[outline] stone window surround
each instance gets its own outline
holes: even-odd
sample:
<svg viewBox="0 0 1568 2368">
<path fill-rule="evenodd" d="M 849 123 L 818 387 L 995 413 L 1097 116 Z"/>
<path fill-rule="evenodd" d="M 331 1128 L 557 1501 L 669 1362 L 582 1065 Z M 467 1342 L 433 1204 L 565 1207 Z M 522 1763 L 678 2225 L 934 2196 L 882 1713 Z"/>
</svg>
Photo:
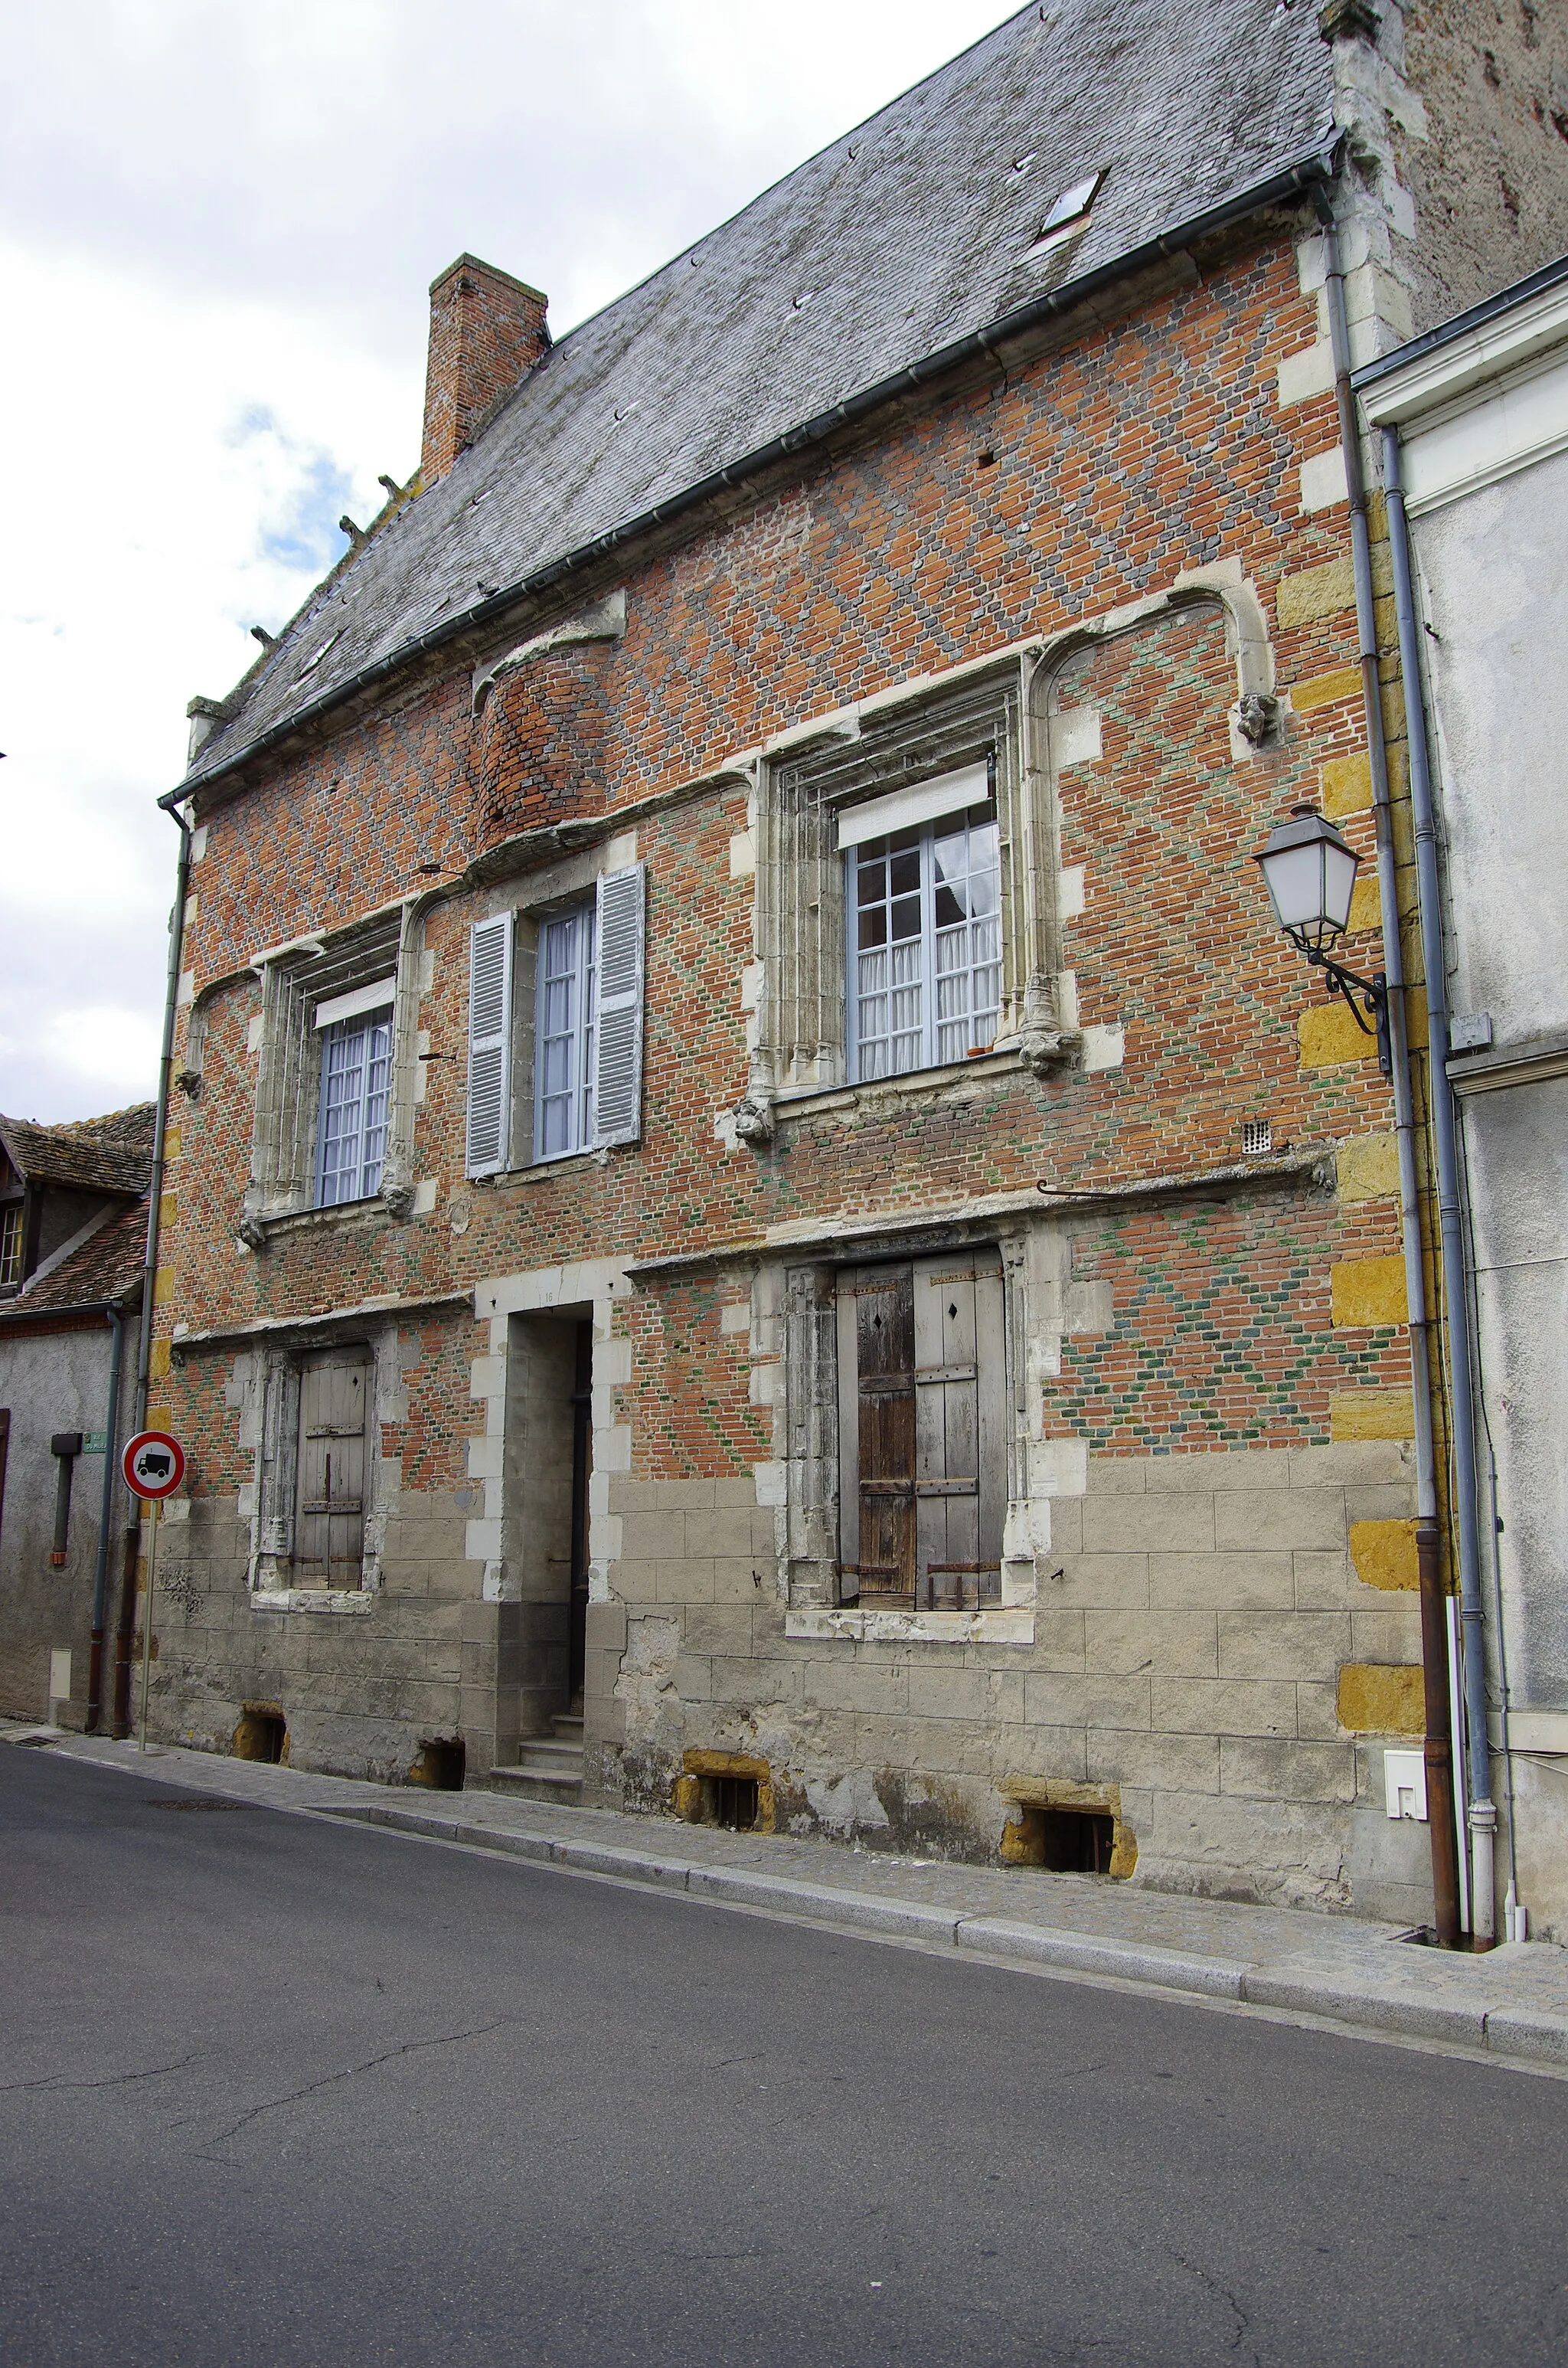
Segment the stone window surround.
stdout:
<svg viewBox="0 0 1568 2368">
<path fill-rule="evenodd" d="M 881 1230 L 831 1245 L 831 1256 L 784 1255 L 757 1265 L 752 1292 L 753 1397 L 774 1408 L 774 1460 L 756 1468 L 757 1503 L 775 1508 L 778 1591 L 787 1637 L 883 1643 L 1032 1643 L 1040 1582 L 1049 1572 L 1051 1498 L 1085 1493 L 1088 1452 L 1084 1441 L 1043 1436 L 1043 1383 L 1060 1372 L 1062 1337 L 1107 1331 L 1112 1315 L 1108 1284 L 1071 1282 L 1070 1236 L 1064 1222 L 1043 1215 L 911 1226 L 893 1238 Z M 996 1247 L 1002 1264 L 1008 1440 L 1001 1605 L 958 1611 L 910 1611 L 843 1606 L 837 1602 L 838 1512 L 836 1278 L 843 1267 L 878 1255 L 937 1256 L 962 1247 Z"/>
<path fill-rule="evenodd" d="M 540 923 L 592 897 L 599 877 L 639 861 L 637 830 L 615 829 L 612 817 L 604 835 L 585 847 L 534 868 L 494 889 L 472 916 L 476 920 L 513 914 L 517 927 L 514 942 L 509 1167 L 494 1177 L 469 1180 L 464 1189 L 470 1192 L 502 1180 L 545 1172 L 554 1174 L 577 1160 L 607 1161 L 609 1149 L 590 1147 L 545 1161 L 534 1160 L 535 968 Z"/>
<path fill-rule="evenodd" d="M 1228 719 L 1233 757 L 1253 758 L 1278 738 L 1282 702 L 1274 696 L 1274 662 L 1264 607 L 1237 559 L 1179 572 L 1168 587 L 1042 636 L 1021 641 L 938 675 L 928 675 L 789 729 L 723 767 L 749 782 L 746 847 L 732 853 L 732 868 L 755 871 L 754 958 L 744 986 L 749 1061 L 747 1091 L 736 1111 L 720 1114 L 716 1133 L 760 1148 L 773 1139 L 777 1115 L 809 1116 L 866 1088 L 846 1083 L 843 870 L 827 822 L 838 806 L 886 785 L 873 777 L 858 778 L 852 749 L 878 726 L 880 756 L 904 735 L 915 745 L 967 690 L 992 681 L 1010 729 L 994 738 L 1003 860 L 1003 993 L 995 1053 L 1040 1076 L 1074 1059 L 1087 1070 L 1118 1064 L 1119 1030 L 1080 1026 L 1074 976 L 1063 962 L 1064 925 L 1080 907 L 1082 883 L 1061 871 L 1057 776 L 1070 763 L 1098 760 L 1097 715 L 1055 705 L 1060 677 L 1073 655 L 1188 607 L 1217 604 L 1223 609 L 1239 691 Z M 905 1092 L 941 1087 L 971 1068 L 968 1063 L 876 1082 Z M 934 777 L 961 759 L 948 747 L 925 768 Z M 790 795 L 781 786 L 787 770 L 798 785 Z"/>
<path fill-rule="evenodd" d="M 381 1426 L 401 1424 L 407 1419 L 407 1393 L 402 1377 L 404 1360 L 396 1316 L 368 1312 L 361 1316 L 303 1322 L 288 1326 L 282 1337 L 268 1337 L 237 1358 L 225 1396 L 241 1415 L 240 1444 L 254 1452 L 254 1478 L 239 1491 L 238 1514 L 251 1525 L 246 1582 L 250 1603 L 256 1611 L 368 1615 L 381 1588 L 385 1528 L 403 1477 L 401 1458 L 381 1452 Z M 353 1589 L 300 1588 L 291 1583 L 301 1359 L 334 1347 L 357 1350 L 367 1356 L 370 1369 L 365 1465 L 364 1550 L 361 1586 Z"/>
<path fill-rule="evenodd" d="M 401 1219 L 416 1212 L 424 1198 L 414 1181 L 414 1136 L 416 1110 L 424 1096 L 426 1042 L 418 1027 L 419 1002 L 433 982 L 433 958 L 423 947 L 423 915 L 433 900 L 429 894 L 384 907 L 339 930 L 310 932 L 253 956 L 248 970 L 261 979 L 262 1010 L 251 1022 L 250 1043 L 258 1062 L 250 1174 L 237 1231 L 242 1243 L 259 1252 L 279 1227 L 357 1222 L 375 1213 Z M 321 1055 L 313 1017 L 316 1003 L 390 975 L 395 978 L 392 1009 L 392 1064 L 386 1144 L 379 1190 L 371 1197 L 323 1209 L 314 1204 Z M 207 1004 L 231 979 L 206 987 L 193 1008 L 185 1089 L 199 1088 Z"/>
</svg>

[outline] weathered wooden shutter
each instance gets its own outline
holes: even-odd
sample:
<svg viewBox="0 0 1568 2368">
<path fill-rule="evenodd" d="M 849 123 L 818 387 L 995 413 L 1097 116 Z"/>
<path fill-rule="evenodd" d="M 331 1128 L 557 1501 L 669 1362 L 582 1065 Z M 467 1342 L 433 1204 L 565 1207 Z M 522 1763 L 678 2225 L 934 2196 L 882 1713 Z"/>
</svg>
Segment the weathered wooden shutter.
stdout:
<svg viewBox="0 0 1568 2368">
<path fill-rule="evenodd" d="M 366 1419 L 369 1360 L 330 1352 L 309 1360 L 301 1372 L 297 1514 L 294 1550 L 298 1583 L 339 1588 L 358 1588 L 362 1582 Z"/>
<path fill-rule="evenodd" d="M 854 1269 L 841 1278 L 839 1292 L 842 1590 L 846 1599 L 858 1596 L 864 1608 L 914 1609 L 915 1569 L 915 1405 L 912 1269 L 905 1265 Z"/>
<path fill-rule="evenodd" d="M 595 1052 L 595 1141 L 597 1146 L 632 1141 L 640 1136 L 643 1017 L 644 941 L 644 866 L 640 863 L 601 876 L 597 883 L 596 938 L 597 984 L 597 1028 Z"/>
<path fill-rule="evenodd" d="M 1005 1511 L 1003 1310 L 1000 1269 L 994 1256 L 966 1252 L 915 1263 L 913 1282 L 915 1389 L 916 1600 L 920 1609 L 961 1610 L 1000 1600 L 1000 1556 Z"/>
<path fill-rule="evenodd" d="M 1000 1600 L 1001 1545 L 1006 1508 L 1005 1397 L 1002 1285 L 994 1253 L 960 1251 L 932 1259 L 850 1270 L 841 1278 L 838 1293 L 841 1594 L 869 1609 L 958 1611 Z"/>
<path fill-rule="evenodd" d="M 466 1152 L 466 1173 L 471 1178 L 494 1174 L 506 1167 L 508 1156 L 511 1086 L 510 1032 L 512 993 L 513 915 L 508 913 L 474 924 L 471 933 L 471 962 Z"/>
</svg>

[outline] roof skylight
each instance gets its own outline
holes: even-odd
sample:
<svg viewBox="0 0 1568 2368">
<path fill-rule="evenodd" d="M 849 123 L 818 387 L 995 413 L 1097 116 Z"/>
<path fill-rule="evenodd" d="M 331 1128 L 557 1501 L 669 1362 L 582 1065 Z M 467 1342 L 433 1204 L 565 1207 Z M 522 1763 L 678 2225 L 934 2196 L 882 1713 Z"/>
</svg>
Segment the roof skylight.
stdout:
<svg viewBox="0 0 1568 2368">
<path fill-rule="evenodd" d="M 1088 213 L 1105 176 L 1104 171 L 1100 170 L 1080 179 L 1062 191 L 1054 202 L 1042 222 L 1035 243 L 1036 248 L 1052 244 L 1080 225 Z"/>
</svg>

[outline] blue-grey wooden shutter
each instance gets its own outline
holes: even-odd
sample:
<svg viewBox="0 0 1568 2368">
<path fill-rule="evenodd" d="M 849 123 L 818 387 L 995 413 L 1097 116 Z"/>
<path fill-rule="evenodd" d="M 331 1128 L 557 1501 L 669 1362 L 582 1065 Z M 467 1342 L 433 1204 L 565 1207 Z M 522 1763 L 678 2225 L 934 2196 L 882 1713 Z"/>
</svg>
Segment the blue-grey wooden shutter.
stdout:
<svg viewBox="0 0 1568 2368">
<path fill-rule="evenodd" d="M 511 1087 L 510 1031 L 512 992 L 513 915 L 507 913 L 474 924 L 472 928 L 466 1147 L 466 1173 L 471 1178 L 494 1174 L 507 1166 Z"/>
<path fill-rule="evenodd" d="M 601 876 L 597 883 L 596 942 L 597 976 L 595 1140 L 597 1146 L 632 1141 L 640 1136 L 643 1011 L 644 945 L 644 866 L 640 863 Z"/>
</svg>

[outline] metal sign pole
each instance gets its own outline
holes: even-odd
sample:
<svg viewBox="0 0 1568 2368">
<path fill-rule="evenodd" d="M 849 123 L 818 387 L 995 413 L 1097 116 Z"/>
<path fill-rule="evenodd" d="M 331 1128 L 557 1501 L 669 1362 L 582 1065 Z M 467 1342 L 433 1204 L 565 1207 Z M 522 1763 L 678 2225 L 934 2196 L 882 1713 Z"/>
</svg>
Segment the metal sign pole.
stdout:
<svg viewBox="0 0 1568 2368">
<path fill-rule="evenodd" d="M 149 1541 L 146 1593 L 143 1611 L 142 1677 L 141 1713 L 140 1751 L 146 1752 L 153 1611 L 160 1505 L 159 1498 L 150 1499 L 151 1525 Z"/>
</svg>

